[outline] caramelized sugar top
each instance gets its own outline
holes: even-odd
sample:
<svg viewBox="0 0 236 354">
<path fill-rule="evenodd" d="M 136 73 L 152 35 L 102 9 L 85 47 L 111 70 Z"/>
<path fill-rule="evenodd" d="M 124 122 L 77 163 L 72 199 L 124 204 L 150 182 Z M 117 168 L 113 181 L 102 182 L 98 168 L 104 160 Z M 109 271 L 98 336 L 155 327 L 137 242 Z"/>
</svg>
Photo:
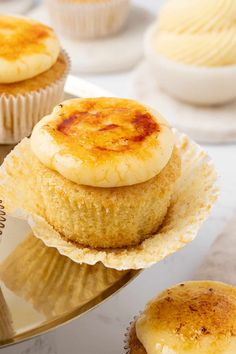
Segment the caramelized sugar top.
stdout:
<svg viewBox="0 0 236 354">
<path fill-rule="evenodd" d="M 215 337 L 236 336 L 236 288 L 220 283 L 209 282 L 188 282 L 167 290 L 159 295 L 157 299 L 150 303 L 149 308 L 145 311 L 150 321 L 149 323 L 159 330 L 169 330 L 187 340 L 193 341 L 197 341 L 202 337 L 210 335 Z"/>
<path fill-rule="evenodd" d="M 88 150 L 98 158 L 102 154 L 109 153 L 134 152 L 144 143 L 150 146 L 156 144 L 156 137 L 161 130 L 161 126 L 157 122 L 149 111 L 143 106 L 134 101 L 123 99 L 89 98 L 91 99 L 78 100 L 80 99 L 70 101 L 70 105 L 61 105 L 56 118 L 47 125 L 46 128 L 58 143 L 61 143 L 70 148 L 70 152 L 75 154 L 80 153 L 82 148 Z"/>
<path fill-rule="evenodd" d="M 44 25 L 40 23 L 31 21 L 20 17 L 9 16 L 5 16 L 1 15 L 0 18 L 0 58 L 12 61 L 16 60 L 23 55 L 28 55 L 45 52 L 46 50 L 44 42 L 48 37 L 52 36 L 53 32 L 51 28 Z"/>
</svg>

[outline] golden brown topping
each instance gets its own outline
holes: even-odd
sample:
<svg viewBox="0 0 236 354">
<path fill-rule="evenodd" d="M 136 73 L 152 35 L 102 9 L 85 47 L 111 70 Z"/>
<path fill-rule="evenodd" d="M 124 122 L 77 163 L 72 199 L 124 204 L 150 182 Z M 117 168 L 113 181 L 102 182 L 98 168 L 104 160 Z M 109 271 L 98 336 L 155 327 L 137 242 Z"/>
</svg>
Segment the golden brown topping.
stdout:
<svg viewBox="0 0 236 354">
<path fill-rule="evenodd" d="M 60 117 L 50 126 L 54 126 L 52 131 L 48 126 L 53 136 L 61 140 L 60 134 L 64 136 L 65 142 L 67 137 L 71 145 L 72 142 L 79 147 L 80 146 L 87 147 L 95 153 L 100 151 L 115 152 L 131 151 L 135 149 L 135 145 L 140 143 L 152 136 L 156 143 L 155 138 L 162 128 L 155 120 L 145 107 L 124 99 L 115 99 L 107 101 L 105 98 L 95 99 L 91 98 L 80 102 L 75 108 L 70 106 L 63 105 L 60 109 Z"/>
<path fill-rule="evenodd" d="M 196 288 L 192 285 L 186 284 L 181 284 L 177 287 L 170 289 L 163 293 L 157 301 L 152 303 L 148 311 L 150 318 L 154 326 L 167 328 L 181 336 L 194 340 L 198 340 L 200 336 L 205 336 L 209 334 L 216 336 L 223 335 L 236 335 L 236 288 L 221 285 L 221 288 L 217 287 L 214 289 L 211 285 L 205 284 L 201 285 Z"/>
<path fill-rule="evenodd" d="M 150 303 L 148 305 L 142 316 L 137 320 L 136 327 L 137 335 L 149 354 L 156 353 L 154 350 L 156 343 L 162 348 L 169 348 L 170 353 L 202 353 L 206 354 L 221 353 L 234 353 L 233 348 L 236 349 L 236 288 L 223 283 L 206 281 L 202 282 L 188 282 L 166 290 Z"/>
<path fill-rule="evenodd" d="M 45 47 L 44 40 L 50 36 L 52 32 L 50 28 L 42 24 L 28 20 L 18 17 L 0 16 L 0 57 L 9 60 L 15 60 L 24 55 L 28 55 L 42 52 Z"/>
</svg>

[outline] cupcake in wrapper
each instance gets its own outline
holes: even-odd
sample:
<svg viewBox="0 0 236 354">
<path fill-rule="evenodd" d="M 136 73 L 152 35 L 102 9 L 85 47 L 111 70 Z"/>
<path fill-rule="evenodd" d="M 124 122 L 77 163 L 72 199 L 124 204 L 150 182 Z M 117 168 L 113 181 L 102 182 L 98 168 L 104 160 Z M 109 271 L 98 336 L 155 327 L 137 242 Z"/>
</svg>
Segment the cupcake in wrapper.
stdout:
<svg viewBox="0 0 236 354">
<path fill-rule="evenodd" d="M 67 101 L 56 107 L 52 114 L 41 121 L 34 130 L 31 139 L 25 139 L 9 154 L 1 168 L 0 175 L 1 179 L 0 190 L 7 211 L 12 215 L 25 218 L 29 223 L 36 237 L 40 238 L 47 246 L 54 247 L 77 263 L 95 264 L 101 261 L 105 266 L 119 270 L 146 268 L 181 248 L 195 237 L 201 224 L 207 217 L 218 195 L 215 170 L 205 152 L 185 136 L 173 131 L 165 120 L 155 111 L 134 101 L 110 98 L 88 99 Z M 168 163 L 174 166 L 167 174 Z M 49 212 L 53 205 L 55 217 Z M 79 225 L 77 232 L 74 231 L 75 225 Z M 159 217 L 161 211 L 164 215 L 164 219 Z M 156 180 L 160 189 L 154 186 Z M 146 223 L 152 232 L 146 230 Z M 92 207 L 91 200 L 98 209 Z M 173 161 L 175 154 L 179 157 Z M 122 229 L 125 222 L 126 230 Z M 179 161 L 181 157 L 181 168 Z"/>
<path fill-rule="evenodd" d="M 236 288 L 231 285 L 219 282 L 218 281 L 191 281 L 180 284 L 163 291 L 155 298 L 147 304 L 143 312 L 136 317 L 130 324 L 125 335 L 124 348 L 124 354 L 147 354 L 151 353 L 190 354 L 211 353 L 234 354 L 236 349 L 236 323 L 235 319 L 236 309 Z"/>
<path fill-rule="evenodd" d="M 2 64 L 0 74 L 0 144 L 13 144 L 18 142 L 24 137 L 30 135 L 33 127 L 42 117 L 50 112 L 54 106 L 62 100 L 65 81 L 70 67 L 70 61 L 66 53 L 60 49 L 59 41 L 52 29 L 38 22 L 21 17 L 0 15 L 0 24 L 1 42 L 6 44 L 0 46 L 0 57 Z M 6 28 L 11 28 L 11 34 L 7 33 L 7 42 L 6 39 Z"/>
<path fill-rule="evenodd" d="M 130 8 L 130 0 L 48 0 L 46 1 L 52 21 L 56 29 L 64 35 L 71 37 L 85 39 L 94 39 L 114 34 L 121 30 L 127 22 Z"/>
<path fill-rule="evenodd" d="M 127 272 L 106 268 L 101 263 L 91 266 L 84 264 L 78 264 L 72 261 L 67 257 L 61 256 L 55 248 L 49 248 L 44 245 L 42 241 L 30 234 L 1 264 L 0 272 L 0 276 L 6 287 L 19 296 L 30 302 L 38 312 L 49 318 L 68 312 L 80 307 L 99 296 L 112 286 L 124 278 Z M 18 272 L 18 269 L 24 269 L 24 272 Z"/>
</svg>

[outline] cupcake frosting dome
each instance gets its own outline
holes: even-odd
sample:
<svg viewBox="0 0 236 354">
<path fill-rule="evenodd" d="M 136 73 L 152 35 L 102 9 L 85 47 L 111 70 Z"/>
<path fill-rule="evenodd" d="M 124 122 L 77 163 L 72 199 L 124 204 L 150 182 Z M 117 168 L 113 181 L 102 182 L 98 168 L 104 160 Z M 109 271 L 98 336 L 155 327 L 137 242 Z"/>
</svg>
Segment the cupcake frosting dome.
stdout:
<svg viewBox="0 0 236 354">
<path fill-rule="evenodd" d="M 21 17 L 0 15 L 0 83 L 10 83 L 25 80 L 34 77 L 51 68 L 58 58 L 60 47 L 58 39 L 52 29 L 36 21 Z"/>
<path fill-rule="evenodd" d="M 174 147 L 174 136 L 168 124 L 163 118 L 146 107 L 132 100 L 120 99 L 90 98 L 92 99 L 77 99 L 66 101 L 56 107 L 51 115 L 44 118 L 34 128 L 31 139 L 31 147 L 34 153 L 43 164 L 59 173 L 66 178 L 78 184 L 100 187 L 115 187 L 132 185 L 146 181 L 158 174 L 169 161 Z"/>
<path fill-rule="evenodd" d="M 232 65 L 236 64 L 236 0 L 211 0 L 207 1 L 201 0 L 169 0 L 160 12 L 158 28 L 158 32 L 154 40 L 154 44 L 159 53 L 173 60 L 187 64 L 199 66 L 219 66 Z"/>
</svg>

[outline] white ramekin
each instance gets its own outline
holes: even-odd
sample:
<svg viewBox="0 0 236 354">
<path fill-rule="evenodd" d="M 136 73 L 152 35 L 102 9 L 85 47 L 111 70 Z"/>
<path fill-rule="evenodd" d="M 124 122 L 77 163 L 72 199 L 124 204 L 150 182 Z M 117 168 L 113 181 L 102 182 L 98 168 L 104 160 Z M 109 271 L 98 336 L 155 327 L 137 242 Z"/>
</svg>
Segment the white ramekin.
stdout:
<svg viewBox="0 0 236 354">
<path fill-rule="evenodd" d="M 178 99 L 192 104 L 203 105 L 216 105 L 223 104 L 236 99 L 236 65 L 231 66 L 213 67 L 200 67 L 183 64 L 170 60 L 159 54 L 153 46 L 153 37 L 156 32 L 156 24 L 150 27 L 146 33 L 144 41 L 145 55 L 159 86 L 172 96 Z"/>
</svg>

